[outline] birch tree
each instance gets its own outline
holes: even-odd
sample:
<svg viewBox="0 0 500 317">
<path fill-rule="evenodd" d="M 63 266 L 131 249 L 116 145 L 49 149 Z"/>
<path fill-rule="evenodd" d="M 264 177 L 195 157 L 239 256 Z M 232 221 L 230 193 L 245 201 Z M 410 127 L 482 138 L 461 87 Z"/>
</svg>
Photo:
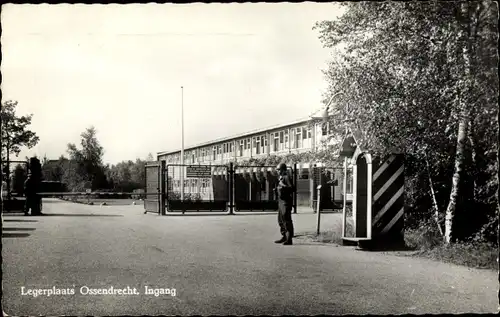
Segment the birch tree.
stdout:
<svg viewBox="0 0 500 317">
<path fill-rule="evenodd" d="M 469 153 L 474 153 L 475 164 L 485 163 L 493 172 L 499 168 L 488 152 L 496 143 L 482 137 L 491 136 L 497 123 L 494 115 L 497 110 L 498 83 L 497 72 L 497 3 L 486 1 L 474 2 L 375 2 L 343 3 L 347 11 L 336 21 L 319 21 L 315 27 L 324 46 L 335 52 L 324 75 L 330 86 L 324 100 L 334 95 L 335 112 L 330 121 L 340 128 L 344 118 L 350 119 L 355 127 L 363 132 L 363 146 L 378 155 L 388 154 L 392 148 L 403 149 L 414 173 L 406 176 L 422 179 L 419 184 L 427 184 L 427 194 L 437 225 L 441 228 L 441 219 L 445 213 L 444 240 L 448 243 L 466 232 L 458 230 L 456 216 L 470 215 L 475 208 L 465 207 L 460 191 L 465 181 L 464 174 L 469 172 L 472 159 L 468 158 Z M 492 174 L 484 173 L 485 184 L 477 184 L 483 202 L 490 196 Z M 474 126 L 474 130 L 469 130 L 468 126 Z"/>
</svg>

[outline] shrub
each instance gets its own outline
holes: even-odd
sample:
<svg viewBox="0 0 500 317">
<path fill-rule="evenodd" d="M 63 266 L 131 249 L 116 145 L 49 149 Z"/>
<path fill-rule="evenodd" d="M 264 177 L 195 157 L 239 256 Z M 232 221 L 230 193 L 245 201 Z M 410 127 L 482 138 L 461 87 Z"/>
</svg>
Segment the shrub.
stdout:
<svg viewBox="0 0 500 317">
<path fill-rule="evenodd" d="M 437 246 L 443 244 L 443 238 L 440 234 L 433 220 L 428 219 L 421 222 L 418 227 L 414 228 L 407 228 L 404 233 L 405 241 L 406 245 L 412 248 L 416 248 L 422 250 L 428 250 Z"/>
</svg>

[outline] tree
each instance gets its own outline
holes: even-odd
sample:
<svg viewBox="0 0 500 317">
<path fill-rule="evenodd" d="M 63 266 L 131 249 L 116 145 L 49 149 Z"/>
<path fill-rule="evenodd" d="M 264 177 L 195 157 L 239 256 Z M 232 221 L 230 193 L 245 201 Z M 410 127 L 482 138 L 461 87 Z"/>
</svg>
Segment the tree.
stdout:
<svg viewBox="0 0 500 317">
<path fill-rule="evenodd" d="M 7 161 L 10 154 L 18 155 L 21 151 L 21 148 L 25 146 L 31 148 L 39 142 L 39 138 L 36 133 L 28 129 L 28 127 L 31 123 L 33 115 L 19 116 L 16 115 L 16 108 L 19 102 L 8 100 L 3 103 L 1 111 L 1 122 L 2 126 L 1 133 L 2 146 L 1 150 L 2 160 Z"/>
<path fill-rule="evenodd" d="M 22 164 L 17 164 L 13 173 L 13 191 L 19 195 L 24 195 L 24 183 L 27 177 L 27 173 L 26 166 L 20 165 Z"/>
<path fill-rule="evenodd" d="M 344 128 L 343 119 L 351 121 L 351 126 L 362 132 L 364 147 L 381 156 L 388 154 L 394 147 L 403 150 L 407 156 L 407 179 L 417 185 L 409 188 L 410 204 L 422 209 L 434 199 L 437 225 L 441 229 L 445 218 L 444 239 L 448 243 L 469 234 L 464 228 L 475 227 L 467 221 L 483 218 L 495 210 L 491 201 L 497 182 L 493 176 L 498 167 L 489 150 L 498 147 L 493 141 L 496 135 L 494 119 L 498 104 L 497 51 L 497 7 L 490 1 L 474 2 L 373 2 L 345 3 L 346 11 L 337 21 L 321 21 L 315 25 L 323 44 L 337 53 L 325 73 L 330 88 L 324 99 L 333 96 L 336 105 L 331 120 L 334 126 Z M 477 197 L 467 191 L 477 186 Z M 477 202 L 488 208 L 474 208 Z M 480 168 L 481 164 L 488 166 L 487 170 Z"/>
<path fill-rule="evenodd" d="M 145 167 L 146 161 L 140 160 L 142 159 L 137 158 L 135 162 L 131 167 L 131 172 L 130 170 L 131 175 L 131 179 L 137 188 L 134 189 L 143 188 L 144 185 L 146 180 L 145 177 Z"/>
<path fill-rule="evenodd" d="M 112 181 L 114 185 L 114 189 L 126 192 L 130 192 L 135 189 L 139 189 L 144 187 L 145 179 L 145 163 L 147 162 L 137 158 L 135 162 L 130 160 L 121 162 L 117 164 L 110 167 L 109 173 L 109 177 Z"/>
<path fill-rule="evenodd" d="M 0 113 L 1 117 L 1 157 L 2 161 L 7 161 L 7 166 L 10 159 L 10 155 L 13 154 L 17 157 L 21 151 L 21 148 L 25 146 L 31 148 L 39 142 L 39 138 L 36 133 L 28 129 L 28 127 L 31 123 L 33 115 L 19 116 L 16 115 L 16 108 L 19 102 L 15 101 L 9 100 L 3 103 Z M 10 175 L 6 175 L 7 188 L 10 188 Z"/>
<path fill-rule="evenodd" d="M 97 133 L 96 129 L 93 126 L 86 129 L 81 135 L 81 149 L 78 149 L 75 144 L 68 144 L 68 151 L 70 158 L 70 165 L 71 167 L 68 176 L 71 180 L 70 188 L 81 190 L 87 188 L 94 190 L 98 188 L 107 187 L 104 166 L 102 160 L 104 150 L 96 137 Z"/>
<path fill-rule="evenodd" d="M 42 161 L 42 172 L 44 180 L 49 181 L 56 181 L 61 182 L 63 181 L 63 177 L 65 170 L 64 162 L 67 160 L 64 156 L 62 156 L 57 160 L 49 160 L 45 158 Z"/>
</svg>

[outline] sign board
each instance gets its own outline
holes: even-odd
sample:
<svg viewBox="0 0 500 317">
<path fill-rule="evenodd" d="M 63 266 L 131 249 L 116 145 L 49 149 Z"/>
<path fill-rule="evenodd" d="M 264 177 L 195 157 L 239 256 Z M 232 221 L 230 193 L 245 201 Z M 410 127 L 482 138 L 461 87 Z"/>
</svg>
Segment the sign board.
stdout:
<svg viewBox="0 0 500 317">
<path fill-rule="evenodd" d="M 196 166 L 186 166 L 186 174 L 187 178 L 210 178 L 212 177 L 211 166 L 203 165 L 200 165 Z"/>
</svg>

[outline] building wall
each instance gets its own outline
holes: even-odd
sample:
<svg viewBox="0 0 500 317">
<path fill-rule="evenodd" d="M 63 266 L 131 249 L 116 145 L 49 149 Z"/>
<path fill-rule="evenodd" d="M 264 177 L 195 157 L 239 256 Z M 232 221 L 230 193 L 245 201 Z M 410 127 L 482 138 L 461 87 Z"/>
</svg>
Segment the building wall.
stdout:
<svg viewBox="0 0 500 317">
<path fill-rule="evenodd" d="M 246 161 L 251 158 L 259 158 L 271 155 L 281 155 L 291 153 L 300 153 L 318 149 L 327 136 L 328 127 L 324 128 L 321 124 L 317 124 L 313 127 L 309 127 L 309 122 L 305 121 L 294 125 L 273 129 L 209 144 L 185 149 L 184 154 L 184 164 L 199 164 L 224 165 L 230 162 Z M 169 164 L 180 164 L 180 151 L 168 153 L 160 153 L 157 160 L 164 160 Z"/>
<path fill-rule="evenodd" d="M 289 153 L 300 153 L 318 149 L 322 146 L 322 142 L 329 136 L 329 127 L 319 124 L 313 126 L 307 121 L 249 134 L 229 139 L 188 148 L 184 152 L 184 164 L 219 165 L 225 165 L 231 162 L 237 163 L 252 158 L 260 158 L 272 155 L 285 155 Z M 312 181 L 308 175 L 307 167 L 302 173 L 303 178 L 298 177 L 297 185 L 298 195 L 297 199 L 298 205 L 311 205 L 314 198 L 311 187 Z M 185 192 L 201 194 L 202 199 L 214 199 L 214 194 L 211 190 L 214 185 L 214 180 L 199 181 L 184 179 Z M 167 164 L 181 164 L 180 151 L 158 154 L 158 160 L 165 160 Z M 171 190 L 180 192 L 180 172 L 169 173 Z M 342 201 L 342 177 L 335 173 L 339 183 L 335 187 L 332 199 L 336 201 Z M 253 187 L 258 185 L 252 183 L 252 193 L 254 192 Z"/>
</svg>

